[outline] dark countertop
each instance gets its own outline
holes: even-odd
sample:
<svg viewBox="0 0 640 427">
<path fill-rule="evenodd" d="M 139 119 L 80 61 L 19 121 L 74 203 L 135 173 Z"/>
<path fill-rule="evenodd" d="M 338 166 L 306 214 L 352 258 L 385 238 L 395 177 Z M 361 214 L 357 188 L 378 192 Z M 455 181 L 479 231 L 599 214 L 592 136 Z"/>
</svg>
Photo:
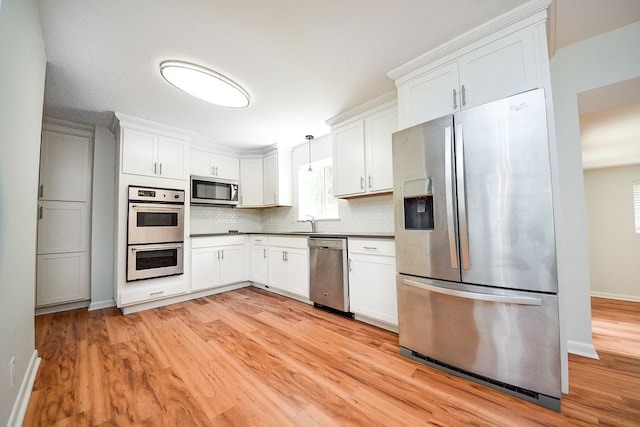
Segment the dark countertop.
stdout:
<svg viewBox="0 0 640 427">
<path fill-rule="evenodd" d="M 389 233 L 377 233 L 373 232 L 369 233 L 352 233 L 330 232 L 320 232 L 318 233 L 304 232 L 239 232 L 237 233 L 199 233 L 190 235 L 191 238 L 222 236 L 247 235 L 251 234 L 254 235 L 267 235 L 290 236 L 301 236 L 327 238 L 358 238 L 381 239 L 394 239 L 394 235 Z"/>
</svg>

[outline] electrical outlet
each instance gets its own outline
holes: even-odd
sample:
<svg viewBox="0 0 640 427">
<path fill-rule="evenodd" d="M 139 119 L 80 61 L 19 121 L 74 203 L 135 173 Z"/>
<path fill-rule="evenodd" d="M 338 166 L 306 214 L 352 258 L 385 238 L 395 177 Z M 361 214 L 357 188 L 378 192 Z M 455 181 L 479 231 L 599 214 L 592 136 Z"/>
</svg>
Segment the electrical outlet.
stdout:
<svg viewBox="0 0 640 427">
<path fill-rule="evenodd" d="M 11 358 L 10 365 L 10 382 L 11 388 L 13 388 L 15 383 L 16 378 L 15 365 L 15 356 Z"/>
</svg>

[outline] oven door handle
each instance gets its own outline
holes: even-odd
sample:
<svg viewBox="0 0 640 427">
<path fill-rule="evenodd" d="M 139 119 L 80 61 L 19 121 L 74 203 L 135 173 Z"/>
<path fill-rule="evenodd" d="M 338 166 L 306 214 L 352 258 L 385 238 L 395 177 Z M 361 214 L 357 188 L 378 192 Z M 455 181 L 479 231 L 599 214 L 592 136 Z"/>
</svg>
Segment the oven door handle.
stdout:
<svg viewBox="0 0 640 427">
<path fill-rule="evenodd" d="M 177 243 L 176 244 L 172 244 L 150 245 L 143 245 L 129 246 L 129 250 L 133 252 L 142 251 L 161 250 L 174 249 L 178 249 L 183 247 L 183 243 Z"/>
<path fill-rule="evenodd" d="M 132 204 L 131 207 L 133 209 L 149 211 L 153 210 L 154 211 L 160 210 L 177 211 L 183 210 L 184 206 L 182 205 L 170 206 L 160 205 L 162 206 L 155 205 L 151 206 L 147 204 Z"/>
</svg>

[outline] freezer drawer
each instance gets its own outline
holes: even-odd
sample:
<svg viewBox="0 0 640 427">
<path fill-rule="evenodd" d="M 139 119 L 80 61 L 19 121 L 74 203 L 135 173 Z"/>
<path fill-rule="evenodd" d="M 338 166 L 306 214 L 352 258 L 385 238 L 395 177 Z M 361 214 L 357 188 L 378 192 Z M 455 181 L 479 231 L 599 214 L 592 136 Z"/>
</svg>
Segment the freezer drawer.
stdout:
<svg viewBox="0 0 640 427">
<path fill-rule="evenodd" d="M 427 357 L 465 371 L 512 386 L 559 399 L 561 394 L 558 306 L 557 296 L 553 295 L 458 284 L 397 274 L 397 279 L 400 346 Z"/>
</svg>

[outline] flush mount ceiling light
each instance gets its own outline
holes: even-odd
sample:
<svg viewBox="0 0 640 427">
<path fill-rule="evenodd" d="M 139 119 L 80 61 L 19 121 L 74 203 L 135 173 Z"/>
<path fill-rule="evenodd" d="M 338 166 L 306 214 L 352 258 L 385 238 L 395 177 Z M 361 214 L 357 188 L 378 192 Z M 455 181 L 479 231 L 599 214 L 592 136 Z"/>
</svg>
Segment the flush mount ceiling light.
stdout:
<svg viewBox="0 0 640 427">
<path fill-rule="evenodd" d="M 243 108 L 248 106 L 250 98 L 247 92 L 239 85 L 232 80 L 217 72 L 198 65 L 180 61 L 171 60 L 162 62 L 160 66 L 161 75 L 171 84 L 177 88 L 195 97 L 216 105 L 235 108 Z"/>
</svg>

